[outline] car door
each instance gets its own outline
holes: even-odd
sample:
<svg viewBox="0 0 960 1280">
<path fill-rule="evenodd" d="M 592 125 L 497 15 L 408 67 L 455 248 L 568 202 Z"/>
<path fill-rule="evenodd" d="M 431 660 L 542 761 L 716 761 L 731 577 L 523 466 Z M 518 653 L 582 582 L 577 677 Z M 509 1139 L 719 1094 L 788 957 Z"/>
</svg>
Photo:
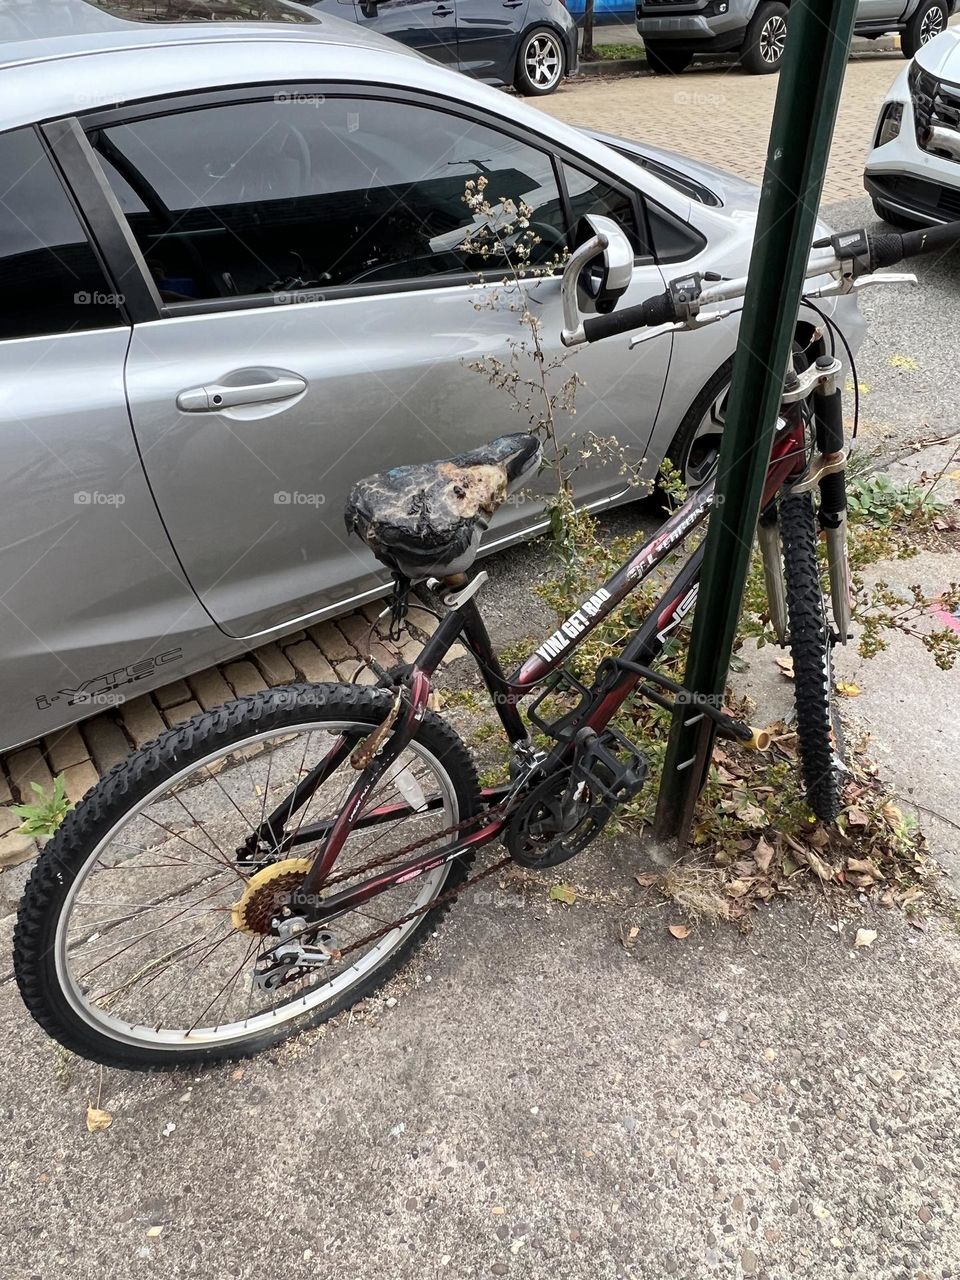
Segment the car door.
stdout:
<svg viewBox="0 0 960 1280">
<path fill-rule="evenodd" d="M 461 0 L 354 0 L 355 19 L 359 26 L 371 28 L 447 65 L 456 66 L 458 58 L 457 39 L 457 6 Z"/>
<path fill-rule="evenodd" d="M 129 695 L 139 682 L 180 661 L 185 643 L 208 621 L 179 569 L 144 478 L 124 395 L 123 368 L 131 333 L 123 299 L 114 293 L 46 148 L 33 128 L 0 133 L 0 447 L 2 451 L 0 506 L 0 749 L 38 737 Z"/>
<path fill-rule="evenodd" d="M 859 0 L 857 8 L 857 22 L 868 23 L 877 23 L 883 21 L 895 21 L 899 19 L 905 7 L 904 0 Z"/>
<path fill-rule="evenodd" d="M 514 75 L 514 64 L 518 38 L 523 29 L 528 0 L 457 0 L 458 51 L 460 70 L 481 79 L 493 79 L 511 83 Z"/>
<path fill-rule="evenodd" d="M 490 283 L 477 283 L 478 255 L 469 262 L 462 245 L 485 220 L 464 204 L 465 182 L 484 174 L 495 199 L 525 200 L 545 255 L 567 243 L 567 214 L 553 157 L 516 134 L 467 115 L 383 96 L 360 99 L 317 91 L 176 110 L 169 104 L 137 117 L 121 112 L 88 123 L 91 139 L 166 305 L 163 319 L 135 327 L 127 363 L 127 393 L 147 473 L 186 574 L 213 617 L 230 634 L 248 636 L 338 607 L 378 588 L 386 575 L 343 524 L 343 506 L 355 479 L 386 467 L 452 455 L 510 431 L 526 429 L 539 410 L 537 394 L 513 398 L 490 384 L 491 360 L 536 376 L 514 299 L 502 297 L 502 265 L 493 264 Z M 629 420 L 641 449 L 653 425 L 669 359 L 669 344 L 651 344 L 626 364 L 622 343 L 578 353 L 586 428 L 607 436 Z M 560 280 L 552 276 L 527 282 L 531 311 L 541 319 L 545 358 L 561 360 Z M 575 478 L 581 500 L 602 503 L 624 488 L 617 463 L 581 469 Z M 515 537 L 538 520 L 539 503 L 524 501 L 501 508 L 489 538 Z M 664 287 L 655 266 L 639 265 L 632 297 L 638 300 Z M 577 454 L 572 422 L 560 416 L 566 444 Z M 561 381 L 572 363 L 549 376 Z"/>
</svg>

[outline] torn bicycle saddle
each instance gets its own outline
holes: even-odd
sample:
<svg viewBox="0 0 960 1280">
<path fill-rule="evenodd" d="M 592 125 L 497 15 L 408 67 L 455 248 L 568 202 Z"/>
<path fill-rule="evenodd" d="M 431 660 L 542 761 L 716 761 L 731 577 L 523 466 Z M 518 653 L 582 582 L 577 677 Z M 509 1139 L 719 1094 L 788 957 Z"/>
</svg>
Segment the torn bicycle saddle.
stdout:
<svg viewBox="0 0 960 1280">
<path fill-rule="evenodd" d="M 431 576 L 441 577 L 465 571 L 475 559 L 481 538 L 498 506 L 540 468 L 542 453 L 538 437 L 521 433 L 505 435 L 465 454 L 424 464 L 395 467 L 360 480 L 352 490 L 344 511 L 347 529 L 361 537 L 381 563 L 413 582 Z"/>
</svg>

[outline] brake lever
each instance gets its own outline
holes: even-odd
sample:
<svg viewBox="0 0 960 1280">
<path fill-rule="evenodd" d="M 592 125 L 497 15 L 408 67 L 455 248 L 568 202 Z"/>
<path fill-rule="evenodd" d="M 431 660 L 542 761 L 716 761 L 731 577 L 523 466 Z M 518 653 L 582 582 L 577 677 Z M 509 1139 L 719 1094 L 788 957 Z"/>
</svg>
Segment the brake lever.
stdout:
<svg viewBox="0 0 960 1280">
<path fill-rule="evenodd" d="M 671 332 L 686 331 L 693 331 L 726 318 L 733 313 L 730 308 L 725 310 L 700 312 L 688 320 L 678 321 L 654 327 L 630 339 L 629 347 L 630 351 L 642 343 Z"/>
<path fill-rule="evenodd" d="M 822 287 L 814 291 L 806 290 L 804 296 L 812 298 L 824 298 L 834 296 L 843 296 L 874 286 L 891 284 L 918 284 L 917 277 L 912 273 L 888 273 L 882 274 L 873 273 L 856 277 L 844 274 L 832 285 Z"/>
</svg>

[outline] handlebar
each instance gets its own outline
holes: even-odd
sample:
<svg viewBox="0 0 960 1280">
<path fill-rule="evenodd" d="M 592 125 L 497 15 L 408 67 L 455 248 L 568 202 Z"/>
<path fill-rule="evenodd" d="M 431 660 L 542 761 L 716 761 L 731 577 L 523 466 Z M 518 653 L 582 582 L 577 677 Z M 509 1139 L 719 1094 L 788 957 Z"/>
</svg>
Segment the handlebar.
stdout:
<svg viewBox="0 0 960 1280">
<path fill-rule="evenodd" d="M 960 242 L 960 221 L 936 227 L 903 233 L 872 234 L 863 229 L 834 234 L 813 243 L 813 250 L 831 249 L 830 256 L 812 256 L 805 271 L 805 279 L 840 272 L 840 280 L 835 287 L 817 291 L 818 296 L 849 291 L 864 284 L 885 282 L 886 277 L 867 278 L 879 268 L 891 266 L 905 259 L 943 249 Z M 730 314 L 722 311 L 700 316 L 700 309 L 704 306 L 742 297 L 747 285 L 746 277 L 728 280 L 694 274 L 671 281 L 666 291 L 620 311 L 588 318 L 582 321 L 582 337 L 571 335 L 573 341 L 594 342 L 639 328 L 669 325 L 677 329 L 697 327 Z"/>
<path fill-rule="evenodd" d="M 641 327 L 661 325 L 672 322 L 677 318 L 672 295 L 668 290 L 641 303 L 608 314 L 588 318 L 583 321 L 583 333 L 588 342 L 596 341 Z"/>
</svg>

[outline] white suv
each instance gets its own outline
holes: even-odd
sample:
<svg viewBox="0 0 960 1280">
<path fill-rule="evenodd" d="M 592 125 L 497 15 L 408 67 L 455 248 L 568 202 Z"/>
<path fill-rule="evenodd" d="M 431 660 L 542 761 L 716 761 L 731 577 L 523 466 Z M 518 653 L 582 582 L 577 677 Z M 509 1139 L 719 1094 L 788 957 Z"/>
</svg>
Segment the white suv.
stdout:
<svg viewBox="0 0 960 1280">
<path fill-rule="evenodd" d="M 935 225 L 960 219 L 960 29 L 945 32 L 919 50 L 909 67 L 900 73 L 887 95 L 879 115 L 872 149 L 866 161 L 864 183 L 879 217 L 897 226 Z"/>
</svg>

